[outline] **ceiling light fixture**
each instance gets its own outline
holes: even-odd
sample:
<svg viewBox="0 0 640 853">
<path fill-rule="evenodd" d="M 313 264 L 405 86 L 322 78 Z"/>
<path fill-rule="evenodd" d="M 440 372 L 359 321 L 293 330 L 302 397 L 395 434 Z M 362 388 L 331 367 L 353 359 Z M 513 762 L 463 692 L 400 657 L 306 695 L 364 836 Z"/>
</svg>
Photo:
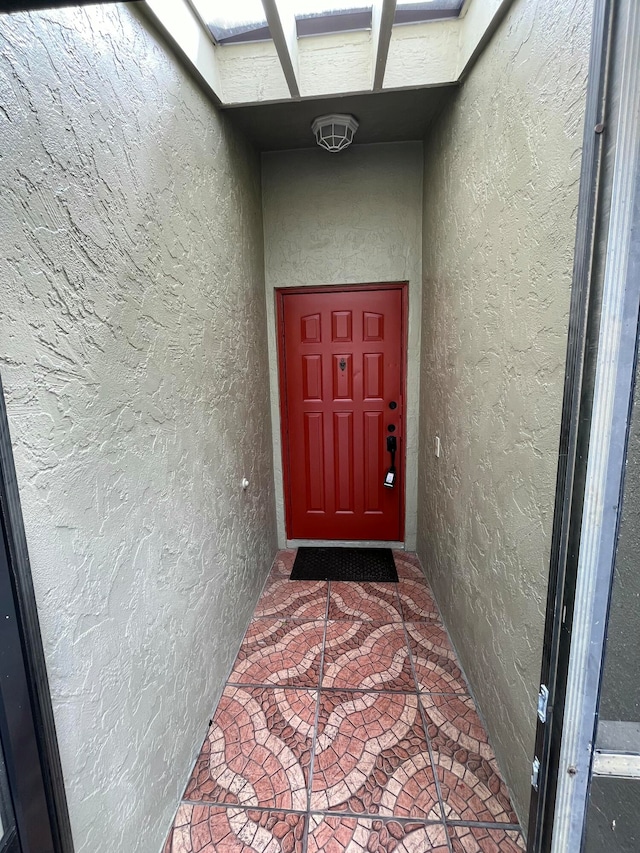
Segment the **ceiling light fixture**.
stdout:
<svg viewBox="0 0 640 853">
<path fill-rule="evenodd" d="M 353 115 L 345 114 L 329 114 L 315 118 L 311 126 L 318 145 L 333 153 L 343 150 L 351 144 L 355 133 L 360 125 Z"/>
</svg>

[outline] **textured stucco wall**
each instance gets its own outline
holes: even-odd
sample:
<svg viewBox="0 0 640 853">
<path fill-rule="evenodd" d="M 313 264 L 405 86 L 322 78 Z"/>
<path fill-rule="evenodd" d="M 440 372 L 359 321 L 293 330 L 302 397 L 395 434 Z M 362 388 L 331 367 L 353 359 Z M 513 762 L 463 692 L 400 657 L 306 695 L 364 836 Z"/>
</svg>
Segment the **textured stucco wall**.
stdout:
<svg viewBox="0 0 640 853">
<path fill-rule="evenodd" d="M 263 206 L 265 245 L 265 270 L 270 359 L 271 403 L 279 542 L 285 543 L 279 399 L 275 321 L 275 287 L 408 281 L 409 299 L 407 399 L 407 459 L 405 544 L 411 550 L 415 549 L 417 480 L 416 473 L 421 293 L 422 144 L 414 142 L 353 146 L 339 154 L 331 154 L 318 148 L 265 153 L 262 160 Z"/>
<path fill-rule="evenodd" d="M 128 7 L 123 4 L 0 18 L 0 367 L 8 396 L 8 410 L 77 853 L 158 852 L 276 547 L 269 407 L 259 160 Z M 243 474 L 252 482 L 248 492 L 240 490 Z"/>
<path fill-rule="evenodd" d="M 482 711 L 521 820 L 527 815 L 557 458 L 590 31 L 591 1 L 517 0 L 452 103 L 446 107 L 425 142 L 424 218 L 424 260 L 418 533 L 418 549 Z M 442 439 L 442 457 L 434 457 L 435 435 Z"/>
</svg>

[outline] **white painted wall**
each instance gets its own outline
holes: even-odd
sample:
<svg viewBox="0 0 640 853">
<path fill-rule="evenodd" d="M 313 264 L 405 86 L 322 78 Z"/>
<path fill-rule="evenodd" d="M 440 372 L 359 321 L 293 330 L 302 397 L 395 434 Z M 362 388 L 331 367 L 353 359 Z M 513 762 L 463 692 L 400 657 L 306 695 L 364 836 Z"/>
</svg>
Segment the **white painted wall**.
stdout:
<svg viewBox="0 0 640 853">
<path fill-rule="evenodd" d="M 405 544 L 413 551 L 416 543 L 417 435 L 422 265 L 422 143 L 407 142 L 357 146 L 335 155 L 318 148 L 262 154 L 263 211 L 265 242 L 265 268 L 273 446 L 279 544 L 285 546 L 284 506 L 275 315 L 275 288 L 319 285 L 409 281 L 409 328 L 408 332 L 406 514 Z"/>
<path fill-rule="evenodd" d="M 269 407 L 259 160 L 125 4 L 0 17 L 0 360 L 72 824 L 77 853 L 159 852 L 274 553 L 275 523 Z M 246 493 L 239 486 L 245 474 L 252 484 Z"/>
</svg>

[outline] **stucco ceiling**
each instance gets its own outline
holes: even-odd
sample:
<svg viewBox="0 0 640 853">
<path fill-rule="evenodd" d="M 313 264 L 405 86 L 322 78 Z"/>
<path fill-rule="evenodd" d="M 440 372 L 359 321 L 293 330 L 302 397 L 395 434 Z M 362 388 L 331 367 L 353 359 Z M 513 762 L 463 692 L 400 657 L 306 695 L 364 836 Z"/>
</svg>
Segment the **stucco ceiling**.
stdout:
<svg viewBox="0 0 640 853">
<path fill-rule="evenodd" d="M 225 110 L 226 114 L 248 137 L 258 150 L 265 151 L 313 147 L 315 142 L 311 129 L 311 122 L 317 116 L 328 113 L 349 113 L 355 115 L 360 124 L 354 142 L 359 144 L 423 139 L 432 120 L 443 104 L 457 90 L 457 86 L 443 86 L 418 90 L 407 90 L 294 102 L 237 107 Z"/>
</svg>

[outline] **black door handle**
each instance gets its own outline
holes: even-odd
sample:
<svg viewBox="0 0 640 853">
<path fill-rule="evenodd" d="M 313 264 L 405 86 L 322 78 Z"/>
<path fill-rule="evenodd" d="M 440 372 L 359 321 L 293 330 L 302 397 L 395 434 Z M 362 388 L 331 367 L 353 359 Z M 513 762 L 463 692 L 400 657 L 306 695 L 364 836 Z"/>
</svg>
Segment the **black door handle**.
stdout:
<svg viewBox="0 0 640 853">
<path fill-rule="evenodd" d="M 394 435 L 389 435 L 386 439 L 387 450 L 391 456 L 391 465 L 385 476 L 384 482 L 384 486 L 388 488 L 393 488 L 395 483 L 396 474 L 395 461 L 395 456 L 397 449 L 397 437 Z"/>
</svg>

